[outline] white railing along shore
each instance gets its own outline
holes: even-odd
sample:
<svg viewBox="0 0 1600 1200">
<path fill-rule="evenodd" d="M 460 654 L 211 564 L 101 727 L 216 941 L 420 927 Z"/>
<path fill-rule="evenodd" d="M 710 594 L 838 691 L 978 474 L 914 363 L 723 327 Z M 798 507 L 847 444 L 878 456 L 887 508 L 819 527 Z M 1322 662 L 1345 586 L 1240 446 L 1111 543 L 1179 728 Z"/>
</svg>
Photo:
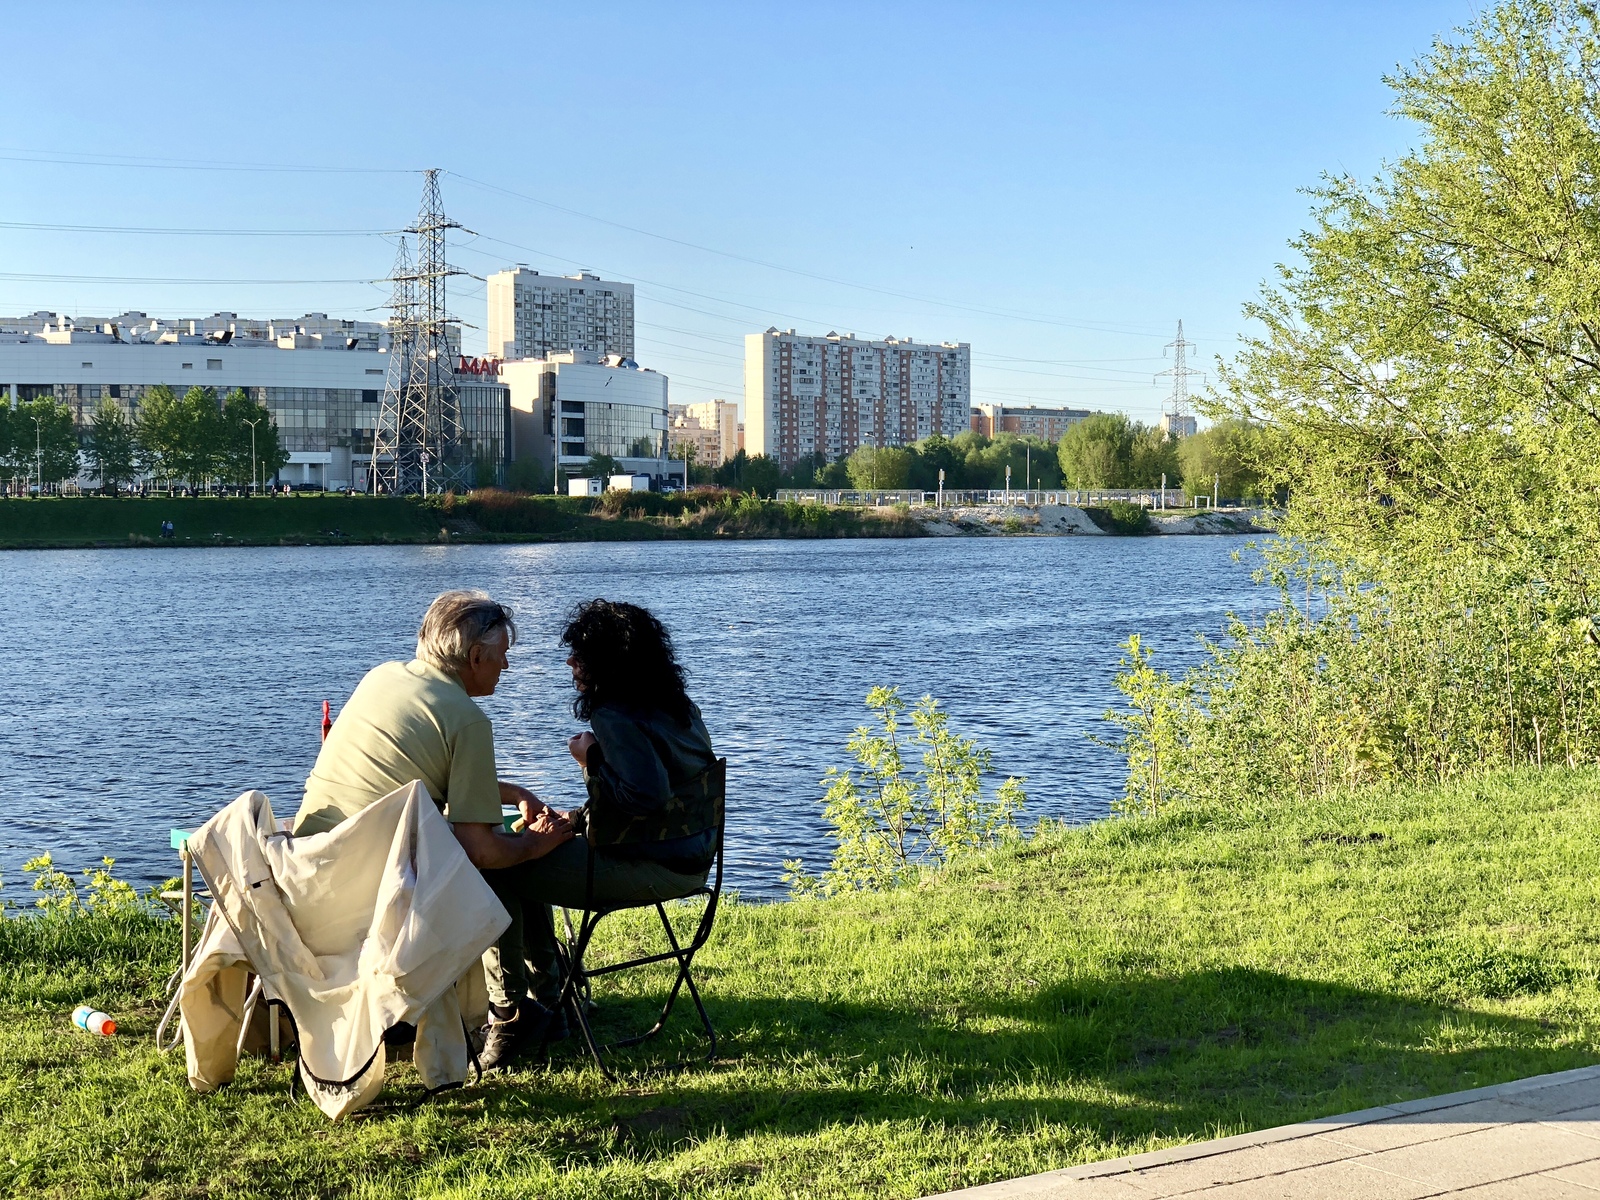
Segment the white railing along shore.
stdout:
<svg viewBox="0 0 1600 1200">
<path fill-rule="evenodd" d="M 1033 508 L 1054 505 L 1097 507 L 1116 502 L 1126 502 L 1157 511 L 1213 507 L 1209 497 L 1188 498 L 1179 488 L 1148 488 L 1144 489 L 1077 489 L 1055 490 L 1021 489 L 945 490 L 941 492 L 914 490 L 784 489 L 777 490 L 778 501 L 821 504 L 833 506 L 878 507 L 904 504 L 914 507 L 945 507 L 1012 506 Z"/>
</svg>

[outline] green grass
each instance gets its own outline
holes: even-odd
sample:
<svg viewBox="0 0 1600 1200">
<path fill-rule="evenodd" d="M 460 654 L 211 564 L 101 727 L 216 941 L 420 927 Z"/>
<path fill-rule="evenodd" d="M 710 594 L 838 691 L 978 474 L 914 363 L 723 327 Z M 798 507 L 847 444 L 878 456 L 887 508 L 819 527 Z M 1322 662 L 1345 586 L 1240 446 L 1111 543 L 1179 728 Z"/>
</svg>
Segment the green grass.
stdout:
<svg viewBox="0 0 1600 1200">
<path fill-rule="evenodd" d="M 0 549 L 93 547 L 585 541 L 736 538 L 920 536 L 923 527 L 905 512 L 845 509 L 767 501 L 733 495 L 664 496 L 651 493 L 614 493 L 603 498 L 538 496 L 486 491 L 419 501 L 401 498 L 310 494 L 248 498 L 103 498 L 0 499 Z M 164 519 L 176 526 L 172 541 L 158 536 Z"/>
<path fill-rule="evenodd" d="M 1511 774 L 1438 789 L 1376 792 L 1269 813 L 1251 821 L 1180 815 L 1053 831 L 898 892 L 726 909 L 698 972 L 725 1050 L 717 1064 L 671 1069 L 692 1048 L 690 1012 L 676 1015 L 663 1046 L 621 1055 L 630 1073 L 609 1086 L 568 1047 L 553 1062 L 419 1105 L 410 1067 L 393 1067 L 383 1105 L 338 1126 L 286 1098 L 285 1069 L 249 1060 L 235 1085 L 207 1098 L 188 1092 L 180 1063 L 151 1049 L 166 930 L 111 929 L 74 957 L 67 936 L 0 931 L 0 1194 L 116 1196 L 424 1195 L 461 1197 L 908 1196 L 1586 1064 L 1600 1058 L 1600 771 Z M 122 1019 L 126 1036 L 100 1041 L 69 1029 L 66 1014 L 79 1001 L 95 1002 Z M 614 1030 L 646 1013 L 640 990 L 601 989 L 602 1017 Z"/>
<path fill-rule="evenodd" d="M 82 497 L 0 500 L 0 548 L 38 548 L 159 545 L 196 546 L 412 542 L 440 540 L 443 523 L 438 514 L 410 501 L 383 497 L 354 497 L 315 494 L 248 498 L 126 498 Z M 159 536 L 163 520 L 173 521 L 174 537 L 170 542 Z"/>
</svg>

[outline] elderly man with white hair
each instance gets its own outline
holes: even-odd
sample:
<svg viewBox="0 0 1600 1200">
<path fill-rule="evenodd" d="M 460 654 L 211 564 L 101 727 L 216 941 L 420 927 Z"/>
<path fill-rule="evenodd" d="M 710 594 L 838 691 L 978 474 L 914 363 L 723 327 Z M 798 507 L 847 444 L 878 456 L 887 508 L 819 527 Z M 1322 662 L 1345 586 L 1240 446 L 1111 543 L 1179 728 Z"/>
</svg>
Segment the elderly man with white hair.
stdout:
<svg viewBox="0 0 1600 1200">
<path fill-rule="evenodd" d="M 510 611 L 480 591 L 449 591 L 436 598 L 423 618 L 413 662 L 386 662 L 369 671 L 351 695 L 328 734 L 309 779 L 293 830 L 298 835 L 325 832 L 385 795 L 415 780 L 421 780 L 453 829 L 469 860 L 481 870 L 511 867 L 543 856 L 574 836 L 568 817 L 542 804 L 529 790 L 497 780 L 491 721 L 473 699 L 493 694 L 517 634 Z M 521 833 L 504 832 L 501 803 L 517 805 L 527 824 Z"/>
</svg>

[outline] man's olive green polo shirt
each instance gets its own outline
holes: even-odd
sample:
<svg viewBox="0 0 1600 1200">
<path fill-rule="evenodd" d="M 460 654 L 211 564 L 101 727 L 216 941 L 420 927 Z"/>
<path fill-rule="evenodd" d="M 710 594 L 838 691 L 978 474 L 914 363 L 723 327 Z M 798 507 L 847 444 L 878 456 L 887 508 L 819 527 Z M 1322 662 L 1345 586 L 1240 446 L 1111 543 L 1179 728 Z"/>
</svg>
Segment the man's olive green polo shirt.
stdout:
<svg viewBox="0 0 1600 1200">
<path fill-rule="evenodd" d="M 329 830 L 376 800 L 419 778 L 450 822 L 500 824 L 502 818 L 491 722 L 454 676 L 415 659 L 409 663 L 389 662 L 372 669 L 360 682 L 330 730 L 306 784 L 305 796 L 295 821 L 296 835 L 314 834 Z"/>
</svg>

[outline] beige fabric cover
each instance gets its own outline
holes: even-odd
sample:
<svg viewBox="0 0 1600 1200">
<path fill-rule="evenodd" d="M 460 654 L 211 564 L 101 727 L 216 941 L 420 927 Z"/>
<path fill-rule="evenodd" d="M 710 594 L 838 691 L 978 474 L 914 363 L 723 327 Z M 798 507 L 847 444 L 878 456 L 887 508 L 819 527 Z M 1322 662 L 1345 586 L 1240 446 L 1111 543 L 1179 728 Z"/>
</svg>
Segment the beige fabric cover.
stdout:
<svg viewBox="0 0 1600 1200">
<path fill-rule="evenodd" d="M 385 1061 L 382 1032 L 400 1021 L 416 1024 L 415 1065 L 429 1089 L 464 1082 L 471 1068 L 462 1019 L 473 1025 L 484 1019 L 480 956 L 509 924 L 509 915 L 468 859 L 421 782 L 413 782 L 385 796 L 326 833 L 297 837 L 277 831 L 269 801 L 260 791 L 245 792 L 192 835 L 188 847 L 215 901 L 199 946 L 181 985 L 180 1007 L 190 1082 L 197 1091 L 209 1092 L 234 1077 L 247 970 L 262 976 L 266 996 L 286 1003 L 298 1027 L 302 1079 L 323 1112 L 333 1119 L 369 1103 L 381 1088 Z"/>
</svg>

